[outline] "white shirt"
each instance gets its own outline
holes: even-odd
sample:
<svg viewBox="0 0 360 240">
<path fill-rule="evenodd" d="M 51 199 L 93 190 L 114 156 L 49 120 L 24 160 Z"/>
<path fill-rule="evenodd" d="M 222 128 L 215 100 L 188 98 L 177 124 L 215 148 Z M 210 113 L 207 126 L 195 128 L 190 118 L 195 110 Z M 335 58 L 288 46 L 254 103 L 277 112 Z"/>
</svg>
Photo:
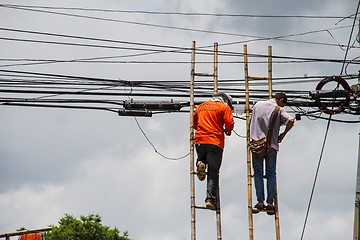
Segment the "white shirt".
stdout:
<svg viewBox="0 0 360 240">
<path fill-rule="evenodd" d="M 259 140 L 265 137 L 267 133 L 269 126 L 270 126 L 273 114 L 277 105 L 276 101 L 273 99 L 265 101 L 260 101 L 255 104 L 252 111 L 250 122 L 250 138 L 253 140 Z M 271 147 L 278 151 L 279 149 L 278 138 L 281 125 L 286 125 L 290 119 L 294 119 L 282 108 L 280 108 L 277 118 L 274 125 L 273 130 L 271 142 Z"/>
</svg>

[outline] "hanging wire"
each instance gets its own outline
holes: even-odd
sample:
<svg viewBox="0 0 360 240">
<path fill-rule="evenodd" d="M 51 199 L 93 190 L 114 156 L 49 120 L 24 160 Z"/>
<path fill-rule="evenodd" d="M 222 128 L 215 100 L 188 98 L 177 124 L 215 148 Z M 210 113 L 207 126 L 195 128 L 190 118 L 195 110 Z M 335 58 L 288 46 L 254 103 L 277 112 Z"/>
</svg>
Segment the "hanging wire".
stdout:
<svg viewBox="0 0 360 240">
<path fill-rule="evenodd" d="M 326 142 L 330 126 L 332 115 L 331 113 L 329 116 L 325 134 L 323 142 L 319 159 L 315 176 L 311 192 L 309 201 L 305 218 L 301 235 L 301 240 L 303 239 L 307 222 L 313 197 L 320 167 Z M 349 38 L 349 42 L 348 46 L 350 45 L 351 40 L 353 33 L 353 31 L 357 17 L 359 9 L 360 4 L 360 0 L 358 1 L 357 7 L 353 25 Z M 342 75 L 347 57 L 348 52 L 350 48 L 348 47 L 346 51 L 344 58 L 344 62 L 343 62 L 341 70 L 340 75 Z"/>
<path fill-rule="evenodd" d="M 325 134 L 323 142 L 319 159 L 318 163 L 314 180 L 310 196 L 309 203 L 307 209 L 305 220 L 303 226 L 301 237 L 300 239 L 302 240 L 304 235 L 307 222 L 309 214 L 315 188 L 317 179 L 323 154 L 330 126 L 331 119 L 332 115 L 330 115 L 327 125 Z"/>
<path fill-rule="evenodd" d="M 136 123 L 144 136 L 149 143 L 151 145 L 155 152 L 156 153 L 162 157 L 168 160 L 180 160 L 185 158 L 191 154 L 189 153 L 188 153 L 185 155 L 181 157 L 174 158 L 170 157 L 168 157 L 159 152 L 154 145 L 150 140 L 140 125 L 136 117 L 133 118 L 135 119 Z"/>
<path fill-rule="evenodd" d="M 181 157 L 174 158 L 170 157 L 168 157 L 159 152 L 155 146 L 149 138 L 143 129 L 138 121 L 138 120 L 134 115 L 133 117 L 138 127 L 150 145 L 151 145 L 155 152 L 156 153 L 165 159 L 170 160 L 180 160 L 185 158 L 191 154 L 189 153 Z M 133 85 L 131 85 L 129 94 L 131 94 L 133 91 Z M 124 90 L 126 91 L 126 86 L 124 86 Z M 130 97 L 129 100 L 131 100 Z"/>
</svg>

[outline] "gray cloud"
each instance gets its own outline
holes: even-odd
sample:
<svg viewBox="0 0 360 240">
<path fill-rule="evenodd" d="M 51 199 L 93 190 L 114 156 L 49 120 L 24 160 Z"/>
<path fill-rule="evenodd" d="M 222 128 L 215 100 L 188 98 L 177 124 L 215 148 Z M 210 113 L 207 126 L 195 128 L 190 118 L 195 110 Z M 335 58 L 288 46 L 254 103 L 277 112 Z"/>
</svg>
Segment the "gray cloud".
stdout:
<svg viewBox="0 0 360 240">
<path fill-rule="evenodd" d="M 132 239 L 182 239 L 190 237 L 190 205 L 189 158 L 176 161 L 166 160 L 157 154 L 140 131 L 133 118 L 119 117 L 115 113 L 71 110 L 16 108 L 1 106 L 0 116 L 0 232 L 11 232 L 20 227 L 41 228 L 54 223 L 65 213 L 79 214 L 100 213 L 106 225 L 119 227 L 121 231 L 128 230 Z M 305 235 L 310 239 L 335 239 L 351 237 L 358 140 L 356 125 L 332 123 Z M 282 238 L 289 239 L 300 237 L 301 230 L 327 121 L 302 119 L 287 136 L 279 152 L 278 175 L 281 232 Z M 128 41 L 191 47 L 191 41 L 196 40 L 198 46 L 245 40 L 241 37 L 201 33 L 64 17 L 18 11 L 0 8 L 4 27 L 25 29 L 123 40 Z M 350 1 L 302 1 L 227 1 L 220 3 L 213 1 L 101 1 L 61 1 L 62 6 L 112 9 L 200 12 L 220 12 L 232 14 L 352 15 L 355 5 Z M 262 36 L 276 36 L 332 27 L 337 21 L 329 20 L 269 19 L 166 16 L 115 14 L 96 14 L 104 17 Z M 245 140 L 233 135 L 227 139 L 220 179 L 222 208 L 223 239 L 247 239 L 248 233 L 246 164 Z M 132 80 L 187 80 L 190 75 L 190 65 L 115 64 L 111 65 L 66 64 L 56 64 L 10 68 L 19 70 Z M 139 118 L 139 123 L 158 151 L 168 157 L 179 157 L 189 153 L 189 114 L 177 113 L 156 115 L 151 118 Z M 129 54 L 129 51 L 102 50 L 4 42 L 0 47 L 4 58 L 26 57 L 72 59 L 90 57 Z M 323 47 L 306 44 L 270 41 L 248 43 L 249 52 L 267 54 L 267 45 L 272 45 L 274 55 L 344 58 L 344 51 L 337 47 Z M 337 74 L 340 70 L 340 64 L 274 64 L 274 76 L 328 75 Z M 214 213 L 200 211 L 197 216 L 197 227 L 199 239 L 210 239 L 216 237 Z M 266 238 L 275 234 L 272 218 L 260 214 L 253 217 L 255 238 Z M 218 70 L 222 78 L 241 78 L 243 74 L 243 64 L 221 65 Z M 190 56 L 161 54 L 137 59 L 172 61 L 177 60 L 190 60 Z M 334 42 L 328 33 L 322 33 L 293 38 L 310 41 Z M 205 184 L 196 181 L 196 200 L 198 204 L 203 204 L 205 193 Z M 338 42 L 346 43 L 350 29 L 331 31 Z M 266 74 L 266 67 L 250 64 L 250 71 L 257 75 Z M 221 50 L 242 52 L 243 44 L 220 46 Z M 245 121 L 236 120 L 236 131 L 245 135 Z M 315 84 L 295 86 L 301 89 L 310 90 L 315 89 Z M 209 65 L 203 66 L 197 65 L 203 72 L 213 68 Z M 36 5 L 41 3 L 22 1 L 23 4 Z M 357 52 L 351 50 L 349 57 L 356 57 Z M 357 67 L 351 67 L 351 72 L 357 72 Z M 340 26 L 351 24 L 348 20 Z M 50 3 L 43 1 L 44 6 Z M 294 85 L 285 86 L 291 89 Z"/>
</svg>

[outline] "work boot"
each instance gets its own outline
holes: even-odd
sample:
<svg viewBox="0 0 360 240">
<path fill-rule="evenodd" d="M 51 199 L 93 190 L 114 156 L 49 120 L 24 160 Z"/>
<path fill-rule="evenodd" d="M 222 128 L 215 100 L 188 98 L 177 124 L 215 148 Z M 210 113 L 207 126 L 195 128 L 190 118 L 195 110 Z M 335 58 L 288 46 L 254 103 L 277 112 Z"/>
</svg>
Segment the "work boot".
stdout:
<svg viewBox="0 0 360 240">
<path fill-rule="evenodd" d="M 199 161 L 197 163 L 197 176 L 200 181 L 204 181 L 206 177 L 206 173 L 205 170 L 206 166 L 203 162 Z"/>
<path fill-rule="evenodd" d="M 207 201 L 205 205 L 206 207 L 212 210 L 216 210 L 216 202 L 211 201 Z"/>
</svg>

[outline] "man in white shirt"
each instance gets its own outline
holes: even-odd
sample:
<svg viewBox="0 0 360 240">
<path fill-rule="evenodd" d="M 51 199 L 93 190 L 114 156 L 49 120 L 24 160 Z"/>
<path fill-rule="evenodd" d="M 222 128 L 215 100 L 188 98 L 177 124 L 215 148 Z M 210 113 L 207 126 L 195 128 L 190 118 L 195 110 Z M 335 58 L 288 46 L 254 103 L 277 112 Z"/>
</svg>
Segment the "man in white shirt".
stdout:
<svg viewBox="0 0 360 240">
<path fill-rule="evenodd" d="M 254 173 L 254 179 L 257 199 L 258 203 L 254 207 L 260 210 L 266 209 L 270 210 L 274 210 L 275 208 L 273 204 L 275 191 L 275 180 L 276 164 L 277 152 L 279 149 L 279 144 L 288 132 L 294 125 L 294 119 L 283 108 L 287 102 L 287 97 L 285 93 L 276 93 L 271 100 L 263 101 L 259 101 L 254 105 L 250 121 L 250 136 L 251 140 L 259 140 L 265 137 L 272 119 L 276 106 L 281 107 L 277 116 L 273 129 L 270 149 L 264 157 L 258 158 L 252 156 L 252 160 Z M 264 205 L 265 197 L 264 192 L 263 167 L 265 161 L 265 173 L 267 181 L 267 206 Z M 280 135 L 279 133 L 281 125 L 286 125 L 285 130 Z"/>
</svg>

